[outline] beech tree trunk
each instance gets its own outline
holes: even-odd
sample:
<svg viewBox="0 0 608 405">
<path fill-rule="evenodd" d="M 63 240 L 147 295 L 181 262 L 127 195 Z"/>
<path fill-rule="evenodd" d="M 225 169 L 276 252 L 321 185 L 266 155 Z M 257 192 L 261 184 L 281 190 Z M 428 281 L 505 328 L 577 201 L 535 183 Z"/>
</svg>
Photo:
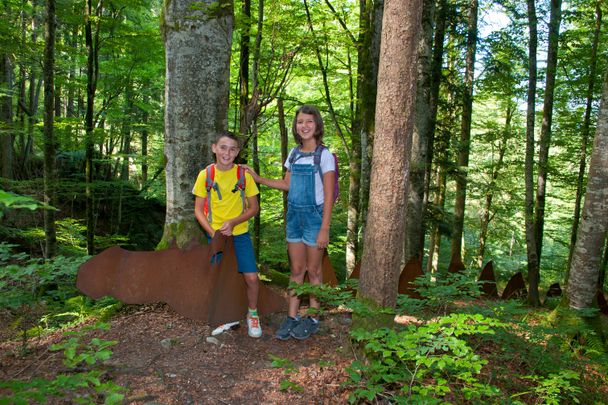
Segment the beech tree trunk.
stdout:
<svg viewBox="0 0 608 405">
<path fill-rule="evenodd" d="M 162 24 L 166 56 L 165 107 L 165 141 L 167 206 L 164 233 L 158 248 L 164 248 L 175 244 L 181 248 L 193 241 L 204 243 L 205 237 L 194 216 L 193 210 L 194 206 L 191 191 L 198 172 L 213 161 L 211 145 L 217 133 L 227 128 L 227 114 L 229 94 L 229 66 L 233 26 L 233 3 L 229 0 L 212 1 L 175 0 L 165 3 Z M 212 4 L 214 9 L 207 10 Z"/>
<path fill-rule="evenodd" d="M 377 69 L 379 53 L 373 51 L 379 49 L 372 46 L 375 37 L 379 36 L 380 27 L 375 24 L 376 5 L 377 1 L 371 0 L 359 0 L 360 15 L 359 24 L 360 31 L 357 43 L 358 62 L 357 69 L 357 100 L 350 147 L 348 203 L 346 253 L 346 268 L 347 274 L 351 274 L 355 267 L 359 251 L 359 233 L 362 179 L 362 153 L 366 153 L 362 148 L 362 140 L 368 138 L 373 130 L 377 85 Z"/>
<path fill-rule="evenodd" d="M 469 7 L 467 45 L 466 67 L 464 80 L 463 103 L 463 109 L 461 122 L 460 139 L 458 147 L 458 171 L 456 175 L 456 197 L 454 211 L 454 222 L 451 245 L 451 262 L 463 263 L 463 250 L 462 243 L 466 202 L 466 196 L 469 159 L 472 111 L 474 70 L 476 51 L 477 38 L 478 0 L 471 0 Z"/>
<path fill-rule="evenodd" d="M 571 265 L 567 289 L 570 307 L 574 309 L 582 309 L 592 307 L 597 293 L 603 250 L 606 244 L 606 239 L 608 231 L 608 153 L 605 153 L 608 149 L 608 74 L 605 75 L 597 126 L 591 158 L 583 212 Z"/>
<path fill-rule="evenodd" d="M 385 2 L 378 80 L 378 95 L 376 109 L 376 128 L 374 154 L 370 182 L 370 194 L 368 218 L 361 269 L 359 294 L 365 300 L 370 300 L 380 306 L 394 307 L 396 303 L 398 278 L 400 273 L 405 220 L 405 203 L 404 198 L 409 168 L 409 151 L 414 123 L 416 84 L 416 68 L 418 40 L 422 10 L 422 0 L 389 0 Z M 395 177 L 405 178 L 405 181 L 394 181 Z"/>
<path fill-rule="evenodd" d="M 546 186 L 548 174 L 549 158 L 549 151 L 551 140 L 551 132 L 554 98 L 554 94 L 558 57 L 559 31 L 561 19 L 561 0 L 551 0 L 551 8 L 549 28 L 549 37 L 546 74 L 546 82 L 543 107 L 543 116 L 541 130 L 538 166 L 537 184 L 535 208 L 535 213 L 534 234 L 536 242 L 536 248 L 539 265 L 539 274 L 535 282 L 529 285 L 529 302 L 534 305 L 539 305 L 538 290 L 538 284 L 540 280 L 540 265 L 542 257 L 542 251 L 544 227 L 544 218 L 546 195 Z"/>
<path fill-rule="evenodd" d="M 46 0 L 46 10 L 45 41 L 43 70 L 44 80 L 44 125 L 43 129 L 44 135 L 44 195 L 46 204 L 53 205 L 55 201 L 56 176 L 55 163 L 57 144 L 54 134 L 54 128 L 55 102 L 54 89 L 55 33 L 56 29 L 55 12 L 55 0 Z M 51 209 L 44 209 L 44 216 L 45 242 L 45 258 L 55 257 L 57 251 L 57 243 L 55 219 L 55 211 Z"/>
<path fill-rule="evenodd" d="M 99 36 L 100 24 L 99 19 L 95 18 L 100 16 L 102 11 L 103 3 L 99 2 L 96 9 L 93 8 L 93 0 L 87 0 L 85 7 L 86 18 L 85 23 L 85 41 L 87 49 L 87 96 L 85 122 L 85 189 L 86 199 L 87 251 L 89 255 L 94 255 L 94 234 L 95 230 L 94 211 L 93 180 L 94 128 L 94 103 L 99 73 Z M 95 20 L 95 30 L 93 30 L 93 20 Z"/>
<path fill-rule="evenodd" d="M 537 78 L 537 18 L 536 13 L 535 0 L 527 0 L 529 31 L 529 38 L 528 55 L 529 59 L 528 70 L 528 87 L 527 102 L 526 125 L 526 141 L 525 164 L 524 174 L 525 176 L 525 231 L 527 252 L 528 268 L 527 280 L 529 286 L 535 285 L 538 293 L 539 274 L 539 263 L 534 232 L 534 146 L 535 109 Z M 538 305 L 538 294 L 534 298 L 530 293 L 527 300 L 534 305 Z"/>
<path fill-rule="evenodd" d="M 586 100 L 586 106 L 581 133 L 581 147 L 579 165 L 579 171 L 577 181 L 577 189 L 571 234 L 570 247 L 568 261 L 568 271 L 570 267 L 576 241 L 578 227 L 580 219 L 580 211 L 584 189 L 584 179 L 586 170 L 587 152 L 589 141 L 591 116 L 593 104 L 593 98 L 597 68 L 597 54 L 602 23 L 602 12 L 599 0 L 596 4 L 596 17 L 594 35 L 592 46 L 592 50 L 589 62 L 588 79 L 588 84 Z M 568 272 L 564 280 L 568 281 Z"/>
<path fill-rule="evenodd" d="M 430 137 L 428 128 L 431 124 L 432 119 L 431 115 L 432 69 L 433 24 L 434 20 L 435 0 L 423 0 L 422 31 L 418 47 L 417 89 L 416 100 L 416 112 L 410 160 L 410 180 L 406 195 L 406 211 L 403 265 L 407 263 L 411 258 L 416 256 L 422 259 L 423 254 L 424 238 L 423 224 L 425 215 L 424 198 L 426 166 L 429 160 L 427 155 Z"/>
<path fill-rule="evenodd" d="M 377 83 L 381 37 L 384 9 L 384 0 L 373 0 L 373 12 L 372 14 L 373 34 L 370 45 L 371 56 L 368 60 L 372 62 L 371 71 L 365 80 L 360 83 L 366 88 L 362 92 L 365 96 L 366 100 L 359 105 L 361 109 L 358 115 L 361 121 L 361 164 L 359 218 L 359 223 L 361 224 L 359 233 L 364 236 L 366 231 L 370 184 L 371 165 L 375 130 L 375 119 Z"/>
<path fill-rule="evenodd" d="M 5 54 L 0 54 L 0 88 L 3 94 L 0 97 L 0 119 L 4 127 L 9 129 L 12 125 L 13 114 L 12 105 L 12 64 L 9 55 Z M 13 179 L 13 138 L 12 131 L 7 131 L 0 136 L 1 171 L 0 175 L 5 178 L 9 179 Z"/>
</svg>

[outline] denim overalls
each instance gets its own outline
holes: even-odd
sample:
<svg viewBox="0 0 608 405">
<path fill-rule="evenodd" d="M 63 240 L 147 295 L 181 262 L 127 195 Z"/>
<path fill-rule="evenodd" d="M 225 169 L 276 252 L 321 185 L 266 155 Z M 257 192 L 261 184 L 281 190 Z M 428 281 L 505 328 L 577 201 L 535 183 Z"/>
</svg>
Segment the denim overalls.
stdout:
<svg viewBox="0 0 608 405">
<path fill-rule="evenodd" d="M 298 164 L 294 162 L 290 168 L 290 185 L 288 195 L 286 241 L 292 243 L 302 242 L 309 246 L 316 246 L 317 238 L 322 222 L 323 208 L 323 204 L 316 205 L 315 181 L 320 181 L 319 176 L 323 174 L 317 173 L 317 167 L 313 164 Z"/>
</svg>

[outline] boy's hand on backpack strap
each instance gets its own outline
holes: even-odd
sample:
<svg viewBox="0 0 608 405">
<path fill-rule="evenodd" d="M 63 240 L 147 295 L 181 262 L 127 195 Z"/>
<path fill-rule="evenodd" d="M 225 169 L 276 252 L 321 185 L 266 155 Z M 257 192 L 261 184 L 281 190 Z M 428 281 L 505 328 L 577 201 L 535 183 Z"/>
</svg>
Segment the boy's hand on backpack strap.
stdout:
<svg viewBox="0 0 608 405">
<path fill-rule="evenodd" d="M 329 240 L 329 229 L 327 229 L 321 228 L 318 234 L 317 241 L 317 248 L 320 249 L 324 249 L 328 246 Z"/>
</svg>

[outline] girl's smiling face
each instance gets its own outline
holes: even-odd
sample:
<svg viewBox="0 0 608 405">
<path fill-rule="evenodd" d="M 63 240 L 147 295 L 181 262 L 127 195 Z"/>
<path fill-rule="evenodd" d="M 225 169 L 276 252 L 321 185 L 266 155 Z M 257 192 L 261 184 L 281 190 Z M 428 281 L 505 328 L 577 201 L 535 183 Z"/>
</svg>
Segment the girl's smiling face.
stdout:
<svg viewBox="0 0 608 405">
<path fill-rule="evenodd" d="M 216 157 L 216 165 L 219 170 L 227 170 L 231 169 L 235 159 L 238 154 L 240 150 L 239 147 L 238 142 L 228 137 L 222 137 L 214 144 L 212 144 L 212 150 Z"/>
<path fill-rule="evenodd" d="M 296 121 L 296 129 L 298 134 L 302 139 L 302 141 L 306 141 L 310 139 L 314 139 L 314 137 L 316 130 L 316 124 L 314 115 L 300 112 L 297 116 Z"/>
</svg>

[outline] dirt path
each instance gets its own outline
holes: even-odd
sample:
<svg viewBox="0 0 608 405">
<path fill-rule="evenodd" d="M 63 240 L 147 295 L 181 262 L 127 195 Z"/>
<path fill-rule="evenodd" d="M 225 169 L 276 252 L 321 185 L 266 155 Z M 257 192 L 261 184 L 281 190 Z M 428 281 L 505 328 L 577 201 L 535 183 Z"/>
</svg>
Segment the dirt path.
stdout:
<svg viewBox="0 0 608 405">
<path fill-rule="evenodd" d="M 244 324 L 239 328 L 211 338 L 211 328 L 199 322 L 181 317 L 164 305 L 131 306 L 112 319 L 110 330 L 95 333 L 97 337 L 107 340 L 118 340 L 118 344 L 112 347 L 114 354 L 105 364 L 111 378 L 116 383 L 128 388 L 126 403 L 154 405 L 163 404 L 326 404 L 347 403 L 348 393 L 340 384 L 346 380 L 345 369 L 352 359 L 348 343 L 348 329 L 350 321 L 348 314 L 335 311 L 324 314 L 321 328 L 318 334 L 305 341 L 278 341 L 272 336 L 285 314 L 276 314 L 262 318 L 263 336 L 259 339 L 249 338 Z M 0 343 L 0 380 L 18 379 L 25 380 L 35 377 L 53 378 L 58 373 L 65 373 L 61 353 L 47 351 L 48 345 L 61 341 L 62 335 L 58 333 L 31 343 L 32 352 L 24 357 L 16 356 L 18 343 Z M 273 366 L 273 360 L 278 358 L 283 367 Z M 292 388 L 281 389 L 282 384 Z"/>
</svg>

